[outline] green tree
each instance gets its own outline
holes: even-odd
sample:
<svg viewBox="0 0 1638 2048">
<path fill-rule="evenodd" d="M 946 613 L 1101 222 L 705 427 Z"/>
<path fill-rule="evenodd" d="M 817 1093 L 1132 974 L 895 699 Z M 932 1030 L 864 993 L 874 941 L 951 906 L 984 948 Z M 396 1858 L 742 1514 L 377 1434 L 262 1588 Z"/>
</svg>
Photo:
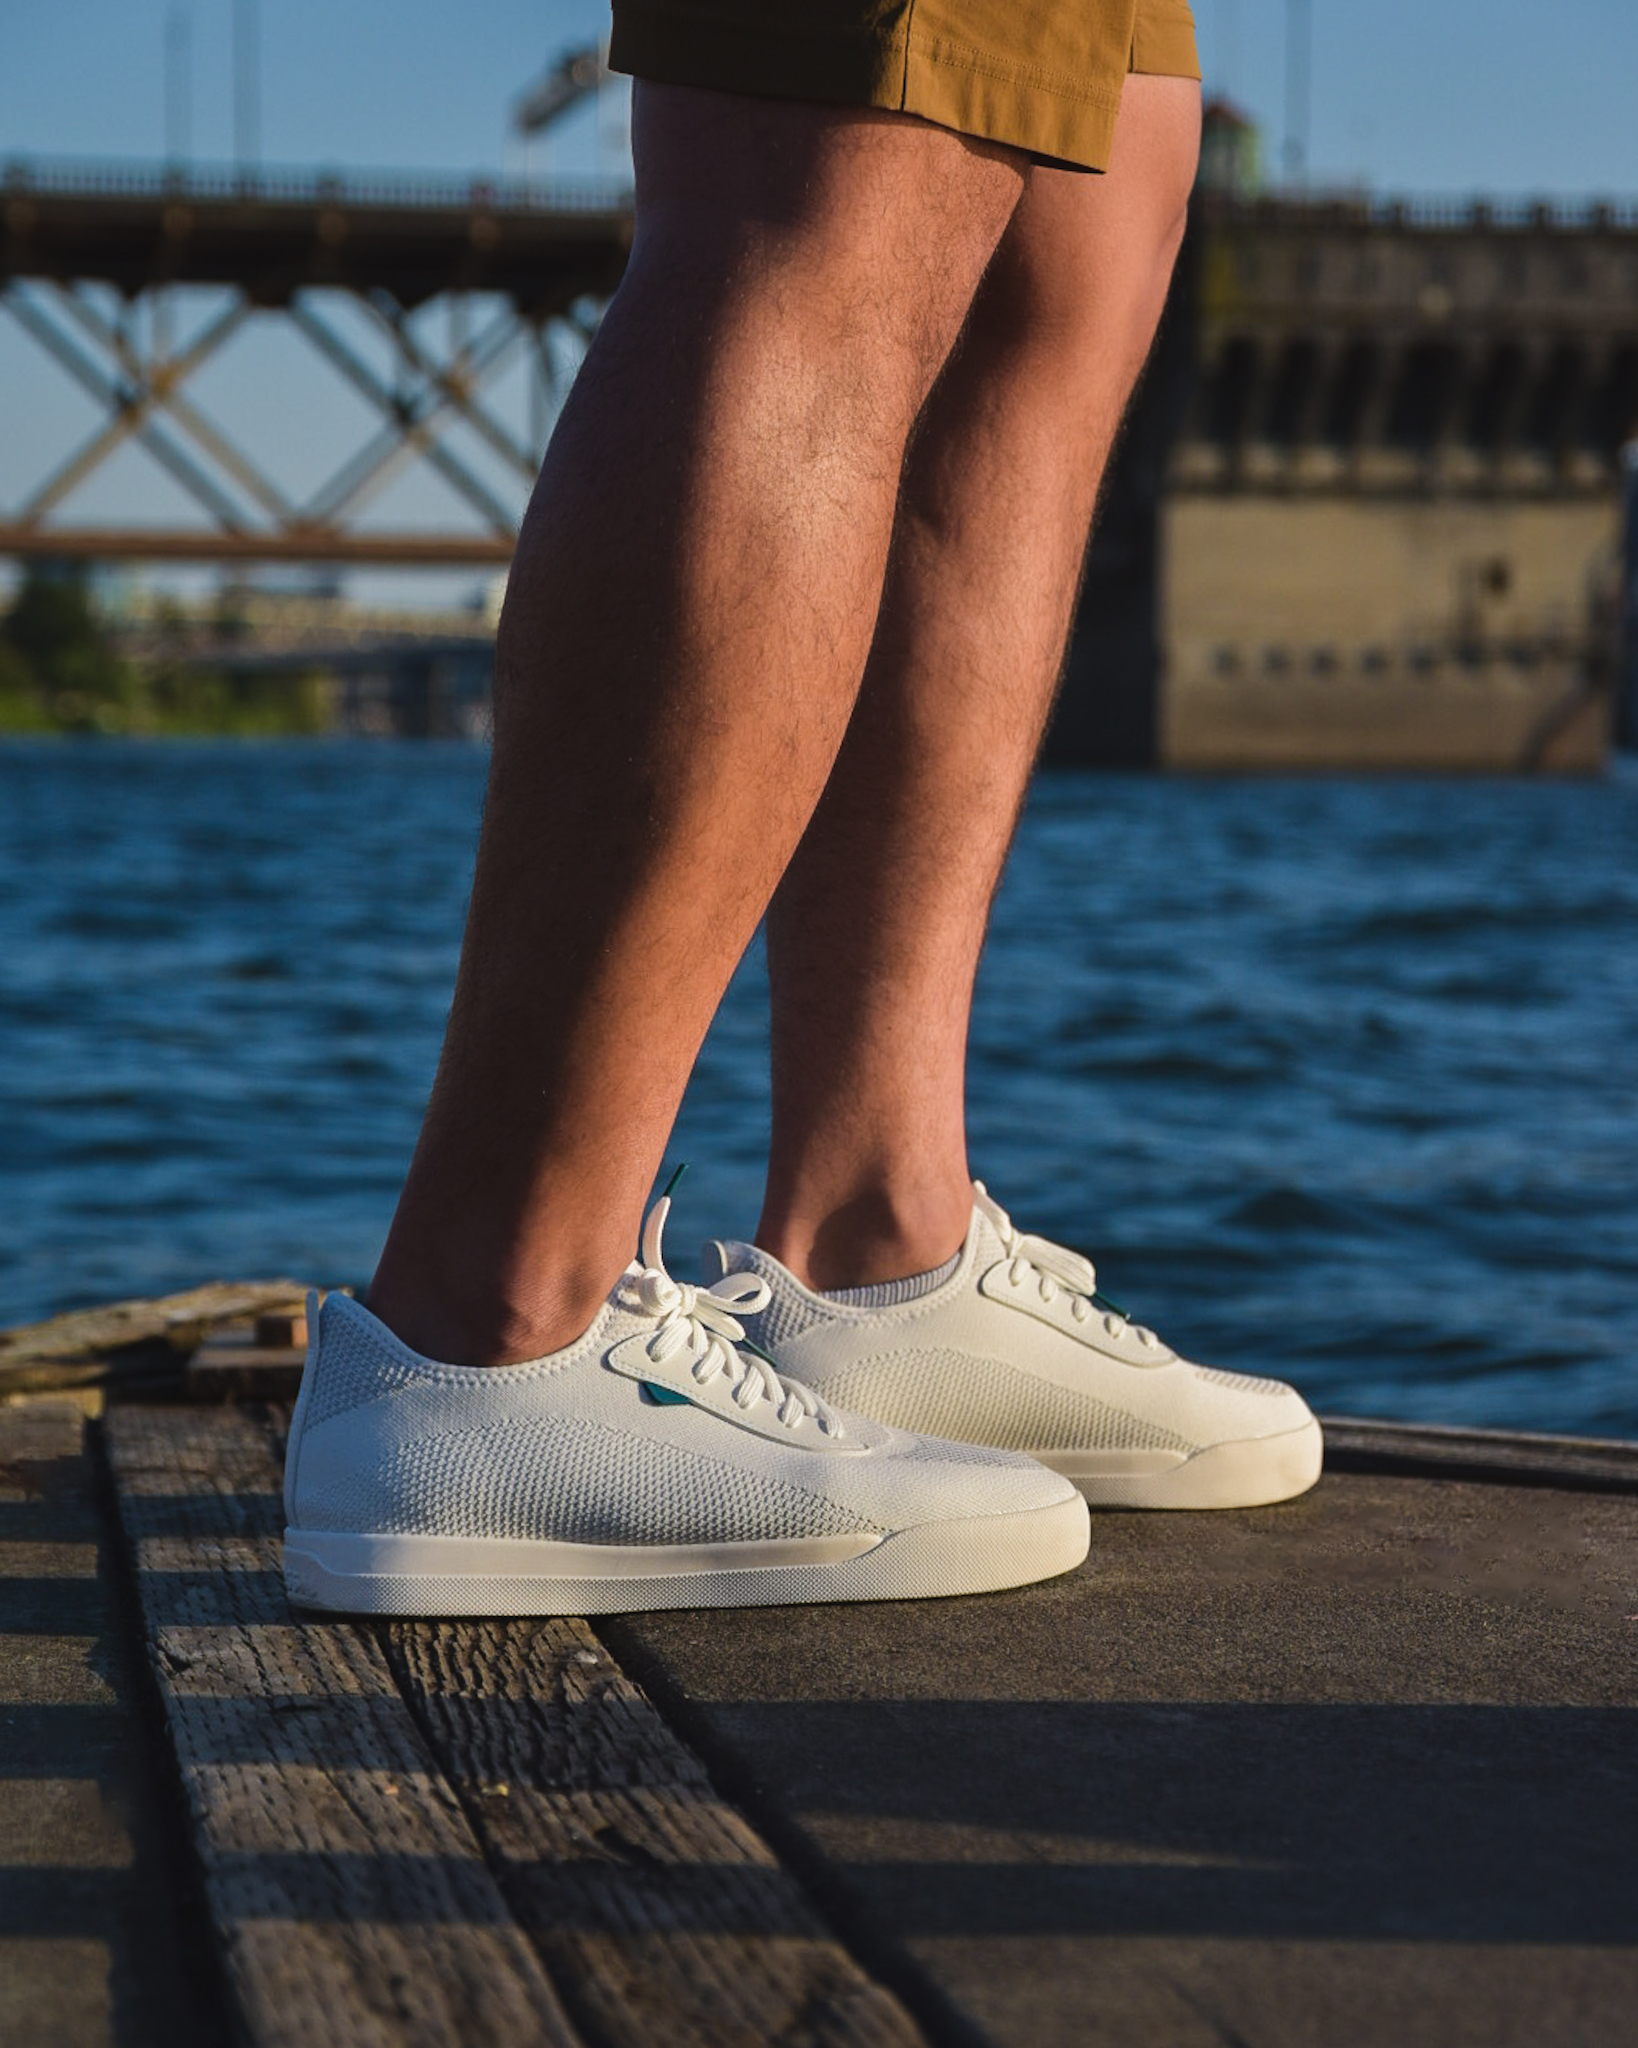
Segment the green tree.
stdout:
<svg viewBox="0 0 1638 2048">
<path fill-rule="evenodd" d="M 0 637 L 0 732 L 22 733 L 51 731 L 54 725 L 31 664 L 4 638 Z"/>
<path fill-rule="evenodd" d="M 43 564 L 31 566 L 0 627 L 0 644 L 13 658 L 7 666 L 15 676 L 19 663 L 31 680 L 51 723 L 85 730 L 122 726 L 134 697 L 134 681 L 128 665 L 117 654 L 93 605 L 84 569 Z"/>
</svg>

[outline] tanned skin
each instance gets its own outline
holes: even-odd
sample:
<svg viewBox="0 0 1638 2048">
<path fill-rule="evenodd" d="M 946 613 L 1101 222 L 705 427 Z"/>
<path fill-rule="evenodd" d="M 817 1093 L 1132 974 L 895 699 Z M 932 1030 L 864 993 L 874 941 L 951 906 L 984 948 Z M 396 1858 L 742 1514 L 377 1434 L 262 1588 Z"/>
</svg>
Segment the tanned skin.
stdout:
<svg viewBox="0 0 1638 2048">
<path fill-rule="evenodd" d="M 1122 411 L 1148 350 L 1175 257 L 1198 146 L 1199 88 L 1182 79 L 1130 78 L 1107 177 L 1052 170 L 911 118 L 639 84 L 633 104 L 638 226 L 630 264 L 557 426 L 520 538 L 497 645 L 495 744 L 474 888 L 449 1027 L 427 1117 L 369 1297 L 371 1309 L 418 1353 L 463 1365 L 520 1362 L 582 1334 L 625 1265 L 697 1050 L 739 958 L 766 912 L 773 1000 L 774 1137 L 759 1241 L 817 1287 L 867 1283 L 932 1267 L 961 1243 L 971 1205 L 962 1113 L 968 1008 L 985 921 L 1058 676 L 1096 491 Z"/>
</svg>

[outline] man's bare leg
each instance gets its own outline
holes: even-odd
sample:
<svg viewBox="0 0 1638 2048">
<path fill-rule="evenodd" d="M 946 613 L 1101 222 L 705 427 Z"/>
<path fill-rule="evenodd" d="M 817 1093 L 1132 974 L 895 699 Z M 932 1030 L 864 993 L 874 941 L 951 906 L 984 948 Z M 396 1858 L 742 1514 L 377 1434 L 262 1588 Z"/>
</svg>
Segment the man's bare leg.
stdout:
<svg viewBox="0 0 1638 2048">
<path fill-rule="evenodd" d="M 903 118 L 640 86 L 635 107 L 638 231 L 629 270 L 557 429 L 525 524 L 498 642 L 495 749 L 473 896 L 450 1025 L 428 1115 L 370 1295 L 371 1309 L 418 1352 L 481 1365 L 541 1355 L 581 1333 L 631 1255 L 643 1205 L 701 1037 L 830 769 L 863 671 L 882 584 L 905 442 L 1023 185 L 1018 158 Z"/>
<path fill-rule="evenodd" d="M 769 915 L 768 941 L 773 997 L 773 1129 L 767 1195 L 756 1241 L 815 1287 L 864 1284 L 932 1268 L 960 1246 L 972 1208 L 963 1116 L 967 1015 L 986 919 L 1059 673 L 1094 498 L 1120 416 L 1151 343 L 1177 250 L 1198 147 L 1199 93 L 1190 80 L 1137 76 L 1127 80 L 1111 169 L 1103 179 L 1036 168 L 986 279 L 961 346 L 935 391 L 910 460 L 883 608 L 865 682 L 835 769 Z"/>
</svg>

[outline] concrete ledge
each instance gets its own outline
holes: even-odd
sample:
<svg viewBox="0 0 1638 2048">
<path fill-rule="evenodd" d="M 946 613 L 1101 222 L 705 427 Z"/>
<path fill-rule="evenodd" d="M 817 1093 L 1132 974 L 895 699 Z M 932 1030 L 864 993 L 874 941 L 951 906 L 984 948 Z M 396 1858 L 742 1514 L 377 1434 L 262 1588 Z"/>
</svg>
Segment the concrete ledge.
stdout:
<svg viewBox="0 0 1638 2048">
<path fill-rule="evenodd" d="M 1327 1470 L 1335 1472 L 1394 1474 L 1416 1477 L 1448 1477 L 1579 1491 L 1638 1493 L 1638 1441 L 1460 1428 L 1333 1415 L 1322 1417 Z"/>
</svg>

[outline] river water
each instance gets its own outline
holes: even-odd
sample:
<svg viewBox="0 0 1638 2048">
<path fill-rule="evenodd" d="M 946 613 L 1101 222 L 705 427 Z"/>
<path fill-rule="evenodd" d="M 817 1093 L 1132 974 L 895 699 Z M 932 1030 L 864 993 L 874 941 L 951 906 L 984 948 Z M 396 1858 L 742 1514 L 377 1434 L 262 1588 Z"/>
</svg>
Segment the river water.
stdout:
<svg viewBox="0 0 1638 2048">
<path fill-rule="evenodd" d="M 969 1109 L 974 1167 L 1026 1227 L 1093 1251 L 1103 1286 L 1194 1357 L 1294 1378 L 1323 1410 L 1638 1437 L 1638 774 L 1628 762 L 1601 784 L 1356 779 L 1187 781 L 1055 773 L 1037 785 L 996 912 L 975 1017 Z M 450 993 L 486 763 L 477 748 L 317 741 L 266 745 L 14 744 L 0 748 L 0 1323 L 224 1275 L 367 1279 L 415 1133 Z M 702 1235 L 750 1232 L 766 1125 L 764 982 L 753 950 L 701 1057 L 672 1152 L 693 1162 L 670 1234 L 678 1265 Z"/>
</svg>

